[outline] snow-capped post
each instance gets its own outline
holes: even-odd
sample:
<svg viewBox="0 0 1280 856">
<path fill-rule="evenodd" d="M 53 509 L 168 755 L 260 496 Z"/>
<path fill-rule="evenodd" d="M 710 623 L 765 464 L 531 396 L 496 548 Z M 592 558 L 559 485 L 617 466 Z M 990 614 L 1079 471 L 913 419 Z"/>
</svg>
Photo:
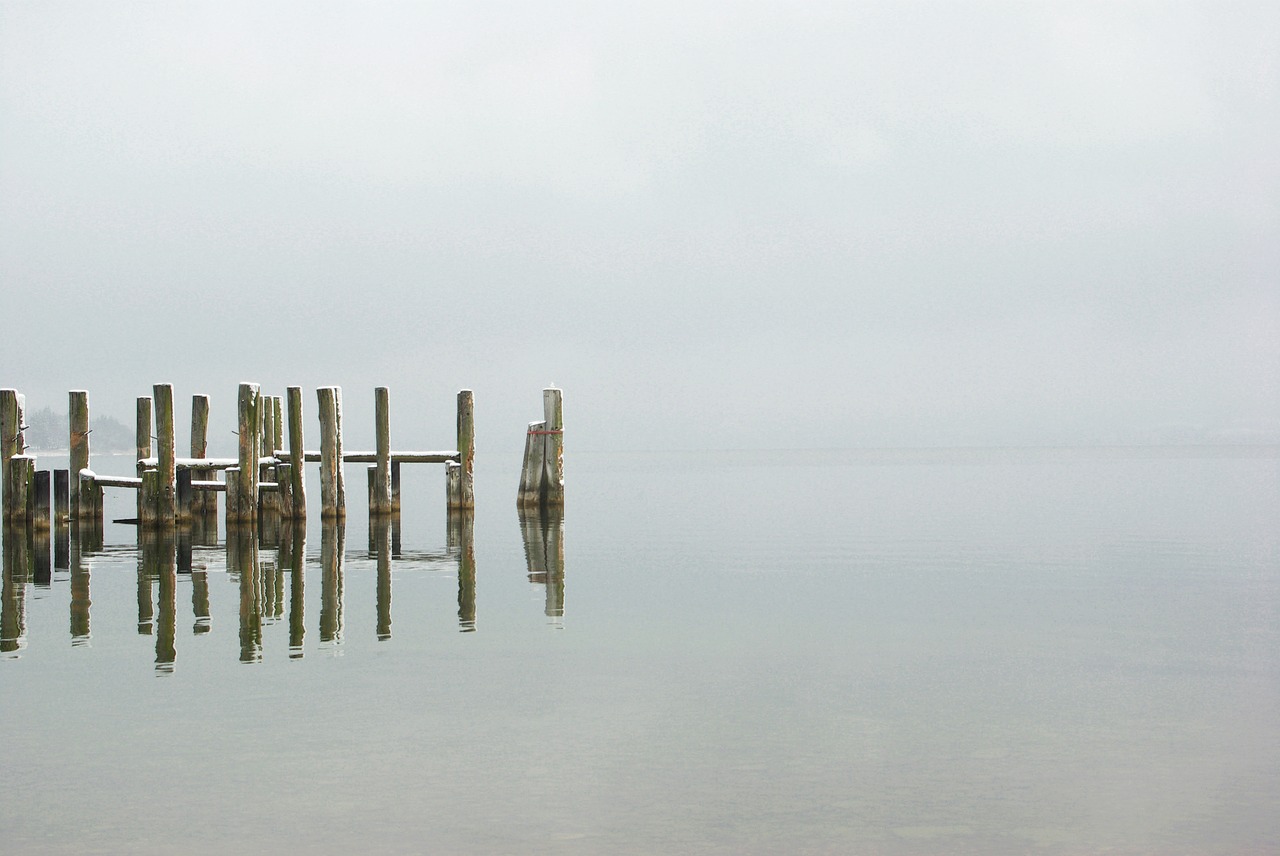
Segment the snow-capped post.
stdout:
<svg viewBox="0 0 1280 856">
<path fill-rule="evenodd" d="M 457 397 L 457 447 L 459 456 L 456 474 L 451 467 L 447 472 L 450 486 L 448 492 L 448 508 L 456 510 L 473 509 L 475 505 L 474 488 L 474 462 L 475 450 L 474 427 L 474 396 L 472 390 L 460 390 Z"/>
<path fill-rule="evenodd" d="M 165 526 L 172 525 L 176 518 L 176 461 L 173 389 L 172 384 L 154 384 L 153 391 L 156 429 L 157 433 L 157 469 L 159 474 L 158 507 L 158 524 Z"/>
<path fill-rule="evenodd" d="M 376 387 L 375 392 L 376 462 L 374 468 L 369 500 L 369 514 L 387 514 L 392 512 L 390 459 L 391 453 L 389 425 L 389 391 L 387 387 Z"/>
<path fill-rule="evenodd" d="M 302 391 L 300 387 L 287 387 L 288 407 L 290 467 L 289 471 L 291 500 L 288 512 L 292 519 L 306 519 L 305 468 L 305 451 L 303 433 Z"/>
<path fill-rule="evenodd" d="M 88 468 L 90 459 L 88 391 L 74 390 L 69 392 L 69 431 L 70 509 L 73 520 L 92 520 L 96 514 L 91 496 L 82 501 L 83 487 L 81 477 L 81 471 Z"/>
</svg>

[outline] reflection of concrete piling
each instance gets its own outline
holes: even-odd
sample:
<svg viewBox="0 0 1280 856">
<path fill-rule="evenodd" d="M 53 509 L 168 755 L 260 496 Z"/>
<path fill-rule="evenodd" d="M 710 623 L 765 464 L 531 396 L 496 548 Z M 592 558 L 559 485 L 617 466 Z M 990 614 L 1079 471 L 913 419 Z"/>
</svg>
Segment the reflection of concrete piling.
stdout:
<svg viewBox="0 0 1280 856">
<path fill-rule="evenodd" d="M 530 423 L 527 430 L 525 452 L 518 495 L 518 505 L 523 508 L 563 506 L 564 500 L 563 454 L 563 423 L 562 390 L 552 387 L 543 390 L 544 420 L 539 422 Z"/>
<path fill-rule="evenodd" d="M 547 508 L 531 511 L 521 511 L 520 522 L 530 582 L 544 585 L 546 589 L 546 600 L 545 613 L 548 617 L 558 619 L 564 615 L 564 559 L 563 514 L 559 508 Z"/>
</svg>

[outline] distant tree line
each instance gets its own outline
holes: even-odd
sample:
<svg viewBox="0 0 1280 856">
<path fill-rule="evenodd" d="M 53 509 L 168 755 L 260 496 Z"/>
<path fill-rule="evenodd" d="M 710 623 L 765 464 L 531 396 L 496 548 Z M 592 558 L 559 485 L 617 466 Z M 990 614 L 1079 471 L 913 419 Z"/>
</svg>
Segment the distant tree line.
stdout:
<svg viewBox="0 0 1280 856">
<path fill-rule="evenodd" d="M 26 414 L 26 442 L 30 451 L 54 451 L 67 449 L 69 444 L 69 422 L 67 413 L 55 413 L 49 406 Z M 134 451 L 136 442 L 133 429 L 126 426 L 111 416 L 100 416 L 91 418 L 91 449 L 95 451 Z"/>
</svg>

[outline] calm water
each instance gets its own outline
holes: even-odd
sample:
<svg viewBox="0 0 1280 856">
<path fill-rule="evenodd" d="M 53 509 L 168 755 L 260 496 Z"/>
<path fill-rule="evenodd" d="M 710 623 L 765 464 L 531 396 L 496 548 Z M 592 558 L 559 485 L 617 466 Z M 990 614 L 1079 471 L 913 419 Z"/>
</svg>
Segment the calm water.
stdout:
<svg viewBox="0 0 1280 856">
<path fill-rule="evenodd" d="M 567 458 L 569 503 L 562 520 L 520 521 L 513 506 L 519 459 L 483 456 L 477 463 L 477 516 L 448 526 L 440 469 L 407 470 L 400 531 L 371 530 L 359 508 L 340 532 L 312 522 L 307 532 L 202 547 L 168 542 L 139 543 L 132 527 L 108 524 L 101 549 L 51 550 L 48 580 L 15 537 L 7 538 L 0 685 L 1 836 L 7 853 L 1004 853 L 1278 853 L 1280 848 L 1280 453 L 1276 448 L 815 453 L 574 454 Z M 130 497 L 118 496 L 107 514 L 127 517 Z"/>
</svg>

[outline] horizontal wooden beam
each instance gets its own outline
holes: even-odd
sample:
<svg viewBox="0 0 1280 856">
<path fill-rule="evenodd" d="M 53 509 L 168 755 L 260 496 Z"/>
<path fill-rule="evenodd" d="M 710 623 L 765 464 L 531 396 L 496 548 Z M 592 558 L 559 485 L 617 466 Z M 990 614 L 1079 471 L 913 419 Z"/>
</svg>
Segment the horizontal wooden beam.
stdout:
<svg viewBox="0 0 1280 856">
<path fill-rule="evenodd" d="M 392 452 L 390 458 L 393 463 L 443 463 L 460 460 L 460 454 L 456 451 L 414 451 Z M 376 463 L 377 457 L 376 452 L 368 451 L 344 452 L 342 456 L 344 463 Z M 304 456 L 306 462 L 320 462 L 320 452 L 307 451 Z M 288 462 L 292 459 L 289 452 L 282 451 L 277 453 L 279 460 Z"/>
</svg>

